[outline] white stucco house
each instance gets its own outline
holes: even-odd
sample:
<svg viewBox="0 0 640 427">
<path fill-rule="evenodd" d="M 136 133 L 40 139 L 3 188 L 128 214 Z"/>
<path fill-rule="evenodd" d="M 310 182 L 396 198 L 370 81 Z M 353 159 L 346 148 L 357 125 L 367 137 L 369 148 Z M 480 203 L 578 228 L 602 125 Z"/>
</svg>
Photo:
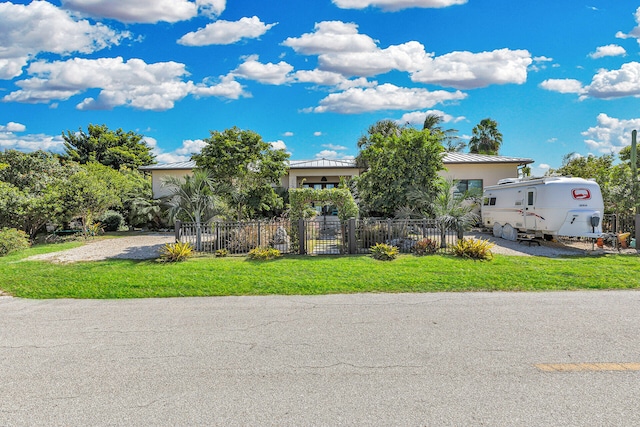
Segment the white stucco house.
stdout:
<svg viewBox="0 0 640 427">
<path fill-rule="evenodd" d="M 450 152 L 445 154 L 443 161 L 445 168 L 440 174 L 444 177 L 459 180 L 459 185 L 466 189 L 482 189 L 487 186 L 496 185 L 500 179 L 518 177 L 520 167 L 533 163 L 533 159 L 514 157 Z M 324 188 L 332 188 L 338 185 L 341 177 L 351 178 L 358 175 L 363 171 L 356 166 L 355 160 L 341 160 L 318 159 L 314 160 L 290 160 L 288 174 L 283 177 L 281 185 L 285 188 L 311 187 L 319 189 Z M 182 177 L 191 173 L 195 167 L 194 161 L 159 164 L 141 167 L 140 170 L 150 173 L 152 177 L 153 193 L 154 198 L 160 198 L 167 195 L 168 191 L 162 185 L 163 178 L 169 176 Z"/>
</svg>

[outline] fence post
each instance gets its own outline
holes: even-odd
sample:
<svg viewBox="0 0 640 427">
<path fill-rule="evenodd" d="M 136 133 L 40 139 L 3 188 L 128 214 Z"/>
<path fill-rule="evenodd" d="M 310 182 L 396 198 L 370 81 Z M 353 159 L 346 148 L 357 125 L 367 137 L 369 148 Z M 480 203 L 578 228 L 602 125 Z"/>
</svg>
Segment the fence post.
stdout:
<svg viewBox="0 0 640 427">
<path fill-rule="evenodd" d="M 635 219 L 635 234 L 636 250 L 638 250 L 640 245 L 640 214 L 636 214 Z"/>
<path fill-rule="evenodd" d="M 348 244 L 349 248 L 348 253 L 350 254 L 354 254 L 357 252 L 356 241 L 356 218 L 352 218 L 348 220 L 348 226 L 347 230 L 348 236 Z"/>
<path fill-rule="evenodd" d="M 259 220 L 257 223 L 257 244 L 259 248 L 261 245 L 261 223 Z"/>
<path fill-rule="evenodd" d="M 306 252 L 306 241 L 305 230 L 306 232 L 305 222 L 302 218 L 298 220 L 298 227 L 299 249 L 299 254 L 304 255 Z"/>
<path fill-rule="evenodd" d="M 178 243 L 180 242 L 181 235 L 180 230 L 181 232 L 182 221 L 178 220 L 176 220 L 175 223 L 175 242 Z"/>
</svg>

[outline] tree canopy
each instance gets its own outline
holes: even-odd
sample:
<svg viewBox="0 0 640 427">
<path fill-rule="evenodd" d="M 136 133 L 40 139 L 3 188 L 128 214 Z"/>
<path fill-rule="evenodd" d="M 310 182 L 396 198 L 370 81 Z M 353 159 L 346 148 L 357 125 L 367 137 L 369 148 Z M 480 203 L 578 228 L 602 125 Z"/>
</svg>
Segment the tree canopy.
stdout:
<svg viewBox="0 0 640 427">
<path fill-rule="evenodd" d="M 498 123 L 490 118 L 486 118 L 473 128 L 472 132 L 472 136 L 469 142 L 469 149 L 470 153 L 482 154 L 497 155 L 501 146 L 503 140 L 503 136 L 498 129 Z"/>
<path fill-rule="evenodd" d="M 399 207 L 410 205 L 409 194 L 412 189 L 420 188 L 432 198 L 437 193 L 438 171 L 443 170 L 443 157 L 442 134 L 438 132 L 432 133 L 428 130 L 421 131 L 411 128 L 392 127 L 386 122 L 381 122 L 369 128 L 368 136 L 363 137 L 359 143 L 361 150 L 357 158 L 358 164 L 366 165 L 367 169 L 360 176 L 357 181 L 359 196 L 366 210 L 372 215 L 392 217 Z"/>
<path fill-rule="evenodd" d="M 62 225 L 76 218 L 82 219 L 84 226 L 88 225 L 108 208 L 114 208 L 131 218 L 136 208 L 132 202 L 151 199 L 151 182 L 136 170 L 116 170 L 93 161 L 82 165 L 71 161 L 66 161 L 55 155 L 42 151 L 26 153 L 15 150 L 0 151 L 0 227 L 18 228 L 26 232 L 33 238 L 45 224 Z"/>
<path fill-rule="evenodd" d="M 200 153 L 192 156 L 198 168 L 205 169 L 210 172 L 218 193 L 224 196 L 228 205 L 234 209 L 237 220 L 268 212 L 274 209 L 283 207 L 283 200 L 273 187 L 281 185 L 281 179 L 287 172 L 289 154 L 282 150 L 273 148 L 271 144 L 265 142 L 259 134 L 249 130 L 244 130 L 234 127 L 222 131 L 211 131 L 209 138 L 204 139 L 205 145 Z"/>
<path fill-rule="evenodd" d="M 126 133 L 121 129 L 114 131 L 108 129 L 106 125 L 97 125 L 89 124 L 86 134 L 80 127 L 78 132 L 68 131 L 62 134 L 64 140 L 65 154 L 67 158 L 81 164 L 92 162 L 97 162 L 117 170 L 122 168 L 135 169 L 139 167 L 155 163 L 155 158 L 150 147 L 144 140 L 142 135 L 130 131 Z"/>
</svg>

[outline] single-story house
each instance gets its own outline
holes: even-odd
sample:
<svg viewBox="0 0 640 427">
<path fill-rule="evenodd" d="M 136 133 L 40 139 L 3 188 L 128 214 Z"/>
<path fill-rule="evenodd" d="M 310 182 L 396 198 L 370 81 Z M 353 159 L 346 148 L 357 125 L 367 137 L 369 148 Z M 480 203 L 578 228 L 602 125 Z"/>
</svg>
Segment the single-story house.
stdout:
<svg viewBox="0 0 640 427">
<path fill-rule="evenodd" d="M 446 169 L 440 172 L 443 177 L 458 180 L 463 189 L 482 189 L 487 186 L 496 185 L 500 179 L 518 177 L 520 167 L 533 163 L 533 159 L 512 157 L 452 152 L 447 152 L 444 157 L 443 162 Z M 353 159 L 345 160 L 315 159 L 317 160 L 289 160 L 289 172 L 282 179 L 282 187 L 287 188 L 310 187 L 319 189 L 326 188 L 332 188 L 338 185 L 341 177 L 351 178 L 359 175 L 362 171 Z M 153 198 L 159 198 L 167 195 L 168 191 L 162 185 L 163 178 L 169 176 L 182 177 L 191 173 L 195 166 L 195 161 L 182 162 L 152 165 L 139 168 L 152 174 Z"/>
</svg>

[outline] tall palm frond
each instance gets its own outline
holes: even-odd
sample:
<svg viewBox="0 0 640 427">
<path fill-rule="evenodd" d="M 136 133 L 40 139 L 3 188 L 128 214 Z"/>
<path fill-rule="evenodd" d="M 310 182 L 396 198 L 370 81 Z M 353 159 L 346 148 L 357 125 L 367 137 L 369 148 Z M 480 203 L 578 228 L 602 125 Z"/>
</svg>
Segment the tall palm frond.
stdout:
<svg viewBox="0 0 640 427">
<path fill-rule="evenodd" d="M 214 182 L 207 171 L 196 169 L 192 175 L 188 175 L 183 178 L 173 177 L 168 177 L 164 180 L 162 185 L 169 189 L 170 193 L 165 199 L 165 204 L 170 221 L 174 221 L 179 217 L 185 217 L 196 224 L 200 224 L 209 220 L 219 212 L 222 204 L 220 197 L 215 194 Z"/>
</svg>

